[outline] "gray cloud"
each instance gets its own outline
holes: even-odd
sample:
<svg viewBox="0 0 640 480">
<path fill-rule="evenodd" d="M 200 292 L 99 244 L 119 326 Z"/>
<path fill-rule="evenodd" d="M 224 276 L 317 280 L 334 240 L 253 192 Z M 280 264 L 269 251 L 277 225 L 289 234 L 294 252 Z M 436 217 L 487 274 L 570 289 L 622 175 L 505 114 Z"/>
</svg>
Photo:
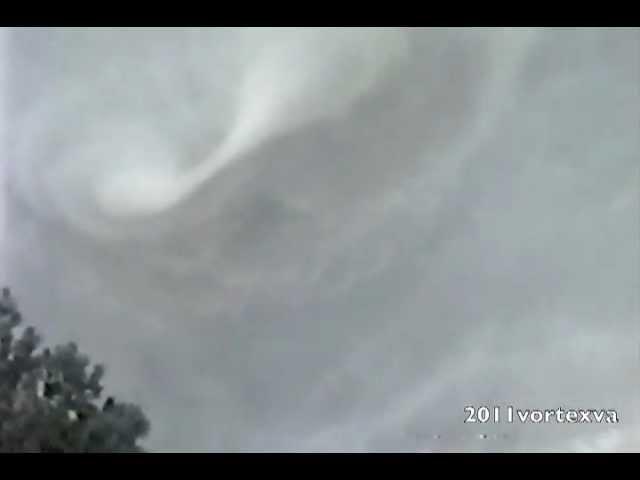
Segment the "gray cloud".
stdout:
<svg viewBox="0 0 640 480">
<path fill-rule="evenodd" d="M 639 304 L 638 181 L 639 34 L 637 29 L 413 29 L 372 33 L 356 29 L 331 36 L 320 31 L 30 29 L 11 31 L 9 49 L 7 200 L 10 216 L 5 249 L 10 258 L 10 278 L 27 314 L 52 341 L 76 340 L 94 357 L 107 362 L 112 389 L 147 408 L 154 425 L 149 447 L 161 450 L 348 450 L 540 450 L 637 449 Z M 269 112 L 284 128 L 266 127 L 231 165 L 203 181 L 173 208 L 150 218 L 112 218 L 95 207 L 95 186 L 108 172 L 127 171 L 131 147 L 154 155 L 135 157 L 147 166 L 159 158 L 190 172 L 224 141 L 239 105 L 238 81 L 259 62 L 261 49 L 278 52 L 293 79 Z M 623 422 L 617 425 L 464 425 L 464 405 L 513 405 L 523 408 L 617 408 Z M 401 45 L 397 62 L 379 64 L 354 52 L 354 65 L 376 72 L 376 83 L 347 82 L 362 72 L 342 71 L 340 52 L 363 45 L 394 50 L 393 41 Z M 288 77 L 276 61 L 273 74 L 282 81 Z"/>
</svg>

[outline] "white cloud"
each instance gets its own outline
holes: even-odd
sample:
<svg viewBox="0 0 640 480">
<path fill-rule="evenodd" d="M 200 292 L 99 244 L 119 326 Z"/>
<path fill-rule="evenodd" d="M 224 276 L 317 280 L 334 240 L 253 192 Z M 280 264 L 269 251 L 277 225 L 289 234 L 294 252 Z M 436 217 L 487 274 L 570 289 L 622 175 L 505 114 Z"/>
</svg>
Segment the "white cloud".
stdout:
<svg viewBox="0 0 640 480">
<path fill-rule="evenodd" d="M 541 431 L 495 429 L 485 438 L 462 423 L 464 405 L 477 402 L 526 403 L 528 408 L 551 408 L 561 401 L 587 408 L 619 408 L 624 419 L 639 399 L 633 383 L 638 333 L 637 181 L 637 110 L 638 32 L 634 30 L 581 29 L 569 30 L 417 29 L 371 37 L 355 30 L 326 42 L 322 32 L 243 32 L 231 29 L 210 30 L 134 31 L 44 29 L 13 32 L 11 82 L 11 231 L 6 248 L 11 254 L 12 280 L 28 314 L 54 342 L 74 338 L 109 365 L 113 388 L 149 409 L 154 425 L 151 446 L 162 450 L 503 450 L 580 448 L 579 439 L 610 438 L 589 448 L 610 448 L 616 434 L 555 428 Z M 260 120 L 241 143 L 242 160 L 199 183 L 168 212 L 147 218 L 110 218 L 95 208 L 95 180 L 128 166 L 131 153 L 145 166 L 190 171 L 227 139 L 237 105 L 255 109 L 237 87 L 245 69 L 255 71 L 274 104 L 259 110 L 281 126 Z M 406 47 L 406 58 L 382 72 L 368 54 L 382 48 L 393 58 Z M 251 70 L 259 57 L 270 67 Z M 266 85 L 265 71 L 278 80 Z"/>
</svg>

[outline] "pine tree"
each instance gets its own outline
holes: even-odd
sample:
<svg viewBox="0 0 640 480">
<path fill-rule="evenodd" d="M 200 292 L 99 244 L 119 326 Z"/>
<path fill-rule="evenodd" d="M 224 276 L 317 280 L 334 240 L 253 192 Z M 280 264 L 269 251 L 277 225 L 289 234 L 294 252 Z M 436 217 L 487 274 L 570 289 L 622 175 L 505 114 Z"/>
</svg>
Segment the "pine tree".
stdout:
<svg viewBox="0 0 640 480">
<path fill-rule="evenodd" d="M 143 452 L 137 441 L 148 434 L 150 426 L 146 416 L 137 405 L 119 402 L 110 396 L 102 403 L 101 398 L 103 388 L 101 383 L 105 370 L 101 364 L 91 366 L 90 358 L 81 353 L 75 343 L 39 350 L 41 338 L 33 327 L 27 327 L 17 336 L 16 331 L 23 320 L 9 289 L 5 287 L 0 298 L 0 452 Z"/>
</svg>

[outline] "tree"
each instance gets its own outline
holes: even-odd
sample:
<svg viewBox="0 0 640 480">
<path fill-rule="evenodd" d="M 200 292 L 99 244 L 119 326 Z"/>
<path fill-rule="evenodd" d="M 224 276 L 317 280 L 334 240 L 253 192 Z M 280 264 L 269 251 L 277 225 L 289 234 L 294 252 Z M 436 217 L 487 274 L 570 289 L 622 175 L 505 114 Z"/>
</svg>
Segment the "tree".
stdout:
<svg viewBox="0 0 640 480">
<path fill-rule="evenodd" d="M 112 396 L 101 402 L 102 388 L 101 382 L 106 369 L 100 364 L 91 366 L 88 357 L 80 352 L 75 343 L 39 350 L 41 338 L 33 327 L 24 328 L 19 336 L 14 335 L 23 320 L 9 289 L 4 287 L 0 299 L 0 452 L 140 452 L 144 450 L 137 444 L 139 439 L 147 435 L 150 425 L 142 410 L 135 404 L 117 402 Z"/>
</svg>

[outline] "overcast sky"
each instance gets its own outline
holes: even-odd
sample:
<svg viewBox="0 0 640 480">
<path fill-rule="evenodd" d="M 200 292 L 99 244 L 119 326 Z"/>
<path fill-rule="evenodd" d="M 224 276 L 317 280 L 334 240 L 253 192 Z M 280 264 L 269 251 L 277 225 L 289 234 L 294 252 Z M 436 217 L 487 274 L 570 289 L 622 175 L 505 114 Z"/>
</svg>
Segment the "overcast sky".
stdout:
<svg viewBox="0 0 640 480">
<path fill-rule="evenodd" d="M 147 447 L 161 451 L 569 451 L 640 450 L 640 29 L 86 29 L 4 30 L 4 151 L 0 173 L 7 183 L 1 206 L 9 214 L 2 241 L 3 275 L 11 284 L 29 321 L 42 330 L 48 342 L 76 341 L 93 359 L 108 364 L 108 387 L 120 399 L 140 403 L 153 423 Z M 464 424 L 466 405 L 529 409 L 616 409 L 619 424 Z"/>
</svg>

